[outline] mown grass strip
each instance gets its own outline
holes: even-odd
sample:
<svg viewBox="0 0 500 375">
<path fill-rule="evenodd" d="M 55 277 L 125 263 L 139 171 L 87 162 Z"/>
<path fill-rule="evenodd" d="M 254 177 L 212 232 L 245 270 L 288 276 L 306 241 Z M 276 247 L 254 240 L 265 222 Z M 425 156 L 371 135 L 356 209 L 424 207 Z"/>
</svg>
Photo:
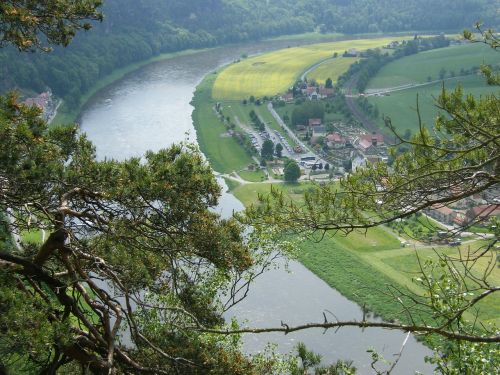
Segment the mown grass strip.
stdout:
<svg viewBox="0 0 500 375">
<path fill-rule="evenodd" d="M 192 115 L 193 123 L 197 133 L 197 139 L 201 150 L 209 160 L 212 167 L 215 171 L 222 173 L 227 173 L 242 170 L 254 161 L 248 153 L 231 137 L 227 135 L 227 129 L 217 117 L 213 109 L 215 102 L 211 97 L 212 87 L 216 74 L 211 74 L 202 81 L 197 88 L 192 102 L 195 108 Z"/>
</svg>

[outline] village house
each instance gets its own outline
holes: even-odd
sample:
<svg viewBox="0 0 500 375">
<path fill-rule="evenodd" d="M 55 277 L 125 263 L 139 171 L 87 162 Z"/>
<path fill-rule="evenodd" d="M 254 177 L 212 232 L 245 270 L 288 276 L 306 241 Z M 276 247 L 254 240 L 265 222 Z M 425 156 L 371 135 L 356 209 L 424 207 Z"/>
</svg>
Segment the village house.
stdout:
<svg viewBox="0 0 500 375">
<path fill-rule="evenodd" d="M 500 204 L 493 204 L 489 205 L 482 205 L 474 207 L 466 211 L 465 219 L 466 223 L 471 223 L 475 221 L 486 222 L 491 218 L 500 216 Z"/>
<path fill-rule="evenodd" d="M 398 41 L 393 41 L 389 43 L 386 47 L 388 49 L 396 49 L 400 44 L 400 42 Z"/>
<path fill-rule="evenodd" d="M 314 86 L 309 86 L 302 90 L 302 91 L 305 96 L 310 100 L 317 100 L 318 98 L 318 88 Z"/>
<path fill-rule="evenodd" d="M 28 98 L 23 102 L 26 106 L 31 107 L 36 106 L 41 110 L 46 112 L 47 108 L 50 103 L 52 99 L 52 95 L 51 93 L 47 91 L 42 93 L 37 96 L 32 98 Z"/>
<path fill-rule="evenodd" d="M 312 128 L 318 126 L 322 126 L 322 119 L 320 118 L 312 118 L 308 120 L 308 124 L 310 128 Z"/>
<path fill-rule="evenodd" d="M 337 149 L 344 148 L 346 144 L 346 140 L 340 134 L 335 132 L 335 133 L 328 134 L 326 137 L 327 142 L 327 146 L 332 149 Z"/>
<path fill-rule="evenodd" d="M 449 225 L 453 224 L 454 219 L 458 216 L 457 215 L 455 211 L 445 206 L 439 205 L 434 205 L 424 211 L 429 216 L 444 224 Z"/>
<path fill-rule="evenodd" d="M 294 97 L 292 93 L 288 93 L 279 96 L 279 99 L 285 102 L 286 103 L 293 103 Z"/>
<path fill-rule="evenodd" d="M 385 144 L 383 135 L 376 133 L 368 134 L 360 137 L 358 145 L 359 150 L 365 154 L 373 154 L 377 153 L 377 147 L 384 146 Z"/>
<path fill-rule="evenodd" d="M 329 98 L 329 97 L 333 96 L 334 92 L 334 89 L 332 88 L 327 88 L 323 86 L 320 86 L 318 90 L 318 98 L 321 99 Z"/>
<path fill-rule="evenodd" d="M 326 133 L 326 127 L 323 125 L 318 125 L 320 126 L 316 126 L 312 127 L 312 134 L 318 136 L 324 136 Z"/>
<path fill-rule="evenodd" d="M 344 57 L 358 57 L 359 53 L 357 49 L 355 48 L 351 48 L 344 52 Z"/>
</svg>

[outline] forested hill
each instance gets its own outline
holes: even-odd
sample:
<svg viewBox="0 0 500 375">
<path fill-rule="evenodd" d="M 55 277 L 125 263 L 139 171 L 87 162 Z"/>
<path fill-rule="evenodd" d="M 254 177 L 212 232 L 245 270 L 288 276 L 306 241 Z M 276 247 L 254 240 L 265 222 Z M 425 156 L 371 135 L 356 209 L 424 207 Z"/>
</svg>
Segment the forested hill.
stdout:
<svg viewBox="0 0 500 375">
<path fill-rule="evenodd" d="M 56 48 L 51 55 L 38 54 L 20 54 L 14 49 L 0 49 L 0 92 L 15 87 L 39 92 L 50 86 L 55 94 L 64 98 L 69 106 L 77 106 L 80 96 L 102 77 L 117 68 L 164 53 L 191 48 L 208 47 L 225 43 L 255 40 L 265 37 L 316 30 L 327 32 L 359 33 L 364 32 L 386 32 L 410 30 L 446 30 L 470 27 L 478 20 L 483 20 L 489 27 L 500 24 L 498 10 L 499 0 L 272 0 L 106 0 L 103 9 L 105 20 L 88 33 L 80 33 L 68 49 Z"/>
</svg>

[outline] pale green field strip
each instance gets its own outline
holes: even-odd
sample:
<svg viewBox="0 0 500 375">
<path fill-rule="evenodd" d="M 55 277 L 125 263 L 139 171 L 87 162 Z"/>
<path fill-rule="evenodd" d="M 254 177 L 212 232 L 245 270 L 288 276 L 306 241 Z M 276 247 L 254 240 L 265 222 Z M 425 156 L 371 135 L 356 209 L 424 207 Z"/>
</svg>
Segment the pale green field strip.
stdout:
<svg viewBox="0 0 500 375">
<path fill-rule="evenodd" d="M 306 75 L 308 80 L 315 79 L 318 83 L 323 84 L 325 83 L 326 79 L 331 78 L 334 84 L 337 82 L 339 76 L 346 72 L 349 68 L 349 66 L 360 60 L 359 58 L 351 57 L 340 57 L 330 60 L 322 64 L 314 70 Z"/>
<path fill-rule="evenodd" d="M 446 78 L 453 71 L 457 77 L 460 73 L 461 69 L 469 69 L 475 66 L 479 67 L 482 63 L 496 65 L 500 64 L 500 54 L 489 47 L 482 44 L 467 44 L 469 45 L 454 46 L 427 51 L 399 59 L 383 67 L 380 71 L 369 83 L 367 89 L 389 88 L 408 84 L 423 83 L 427 82 L 429 76 L 434 80 L 439 80 L 439 73 L 442 68 L 446 69 Z"/>
<path fill-rule="evenodd" d="M 254 162 L 250 155 L 231 137 L 227 136 L 227 129 L 216 116 L 213 109 L 215 103 L 211 98 L 212 86 L 216 76 L 212 74 L 206 77 L 197 88 L 193 101 L 195 109 L 192 115 L 193 121 L 197 134 L 197 140 L 201 150 L 205 154 L 214 170 L 221 173 L 228 173 L 241 170 L 245 168 L 250 164 Z"/>
<path fill-rule="evenodd" d="M 333 56 L 334 51 L 340 54 L 349 49 L 355 48 L 359 51 L 383 46 L 394 40 L 402 40 L 406 37 L 384 37 L 386 38 L 365 39 L 323 43 L 285 49 L 247 59 L 230 65 L 220 73 L 214 85 L 213 98 L 219 100 L 240 100 L 254 95 L 255 97 L 270 96 L 286 91 L 305 70 L 316 63 Z"/>
<path fill-rule="evenodd" d="M 418 118 L 416 110 L 417 98 L 418 97 L 421 116 L 425 125 L 432 126 L 434 123 L 439 111 L 436 107 L 435 99 L 441 94 L 443 84 L 438 82 L 427 86 L 417 87 L 401 91 L 393 92 L 388 96 L 377 97 L 373 96 L 369 97 L 369 102 L 377 106 L 381 115 L 377 122 L 380 127 L 384 128 L 383 115 L 388 116 L 392 119 L 393 124 L 401 132 L 410 129 L 414 134 L 418 129 Z M 461 78 L 456 78 L 445 81 L 445 87 L 450 90 L 454 89 L 459 83 L 462 87 L 465 94 L 471 94 L 476 97 L 487 94 L 499 94 L 498 86 L 488 86 L 483 76 L 474 75 Z"/>
</svg>

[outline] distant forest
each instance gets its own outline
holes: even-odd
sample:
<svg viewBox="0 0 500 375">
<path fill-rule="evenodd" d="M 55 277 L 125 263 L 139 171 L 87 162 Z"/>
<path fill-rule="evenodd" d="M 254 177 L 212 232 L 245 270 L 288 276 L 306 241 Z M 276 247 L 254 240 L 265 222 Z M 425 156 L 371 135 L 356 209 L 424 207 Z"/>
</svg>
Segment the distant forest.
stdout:
<svg viewBox="0 0 500 375">
<path fill-rule="evenodd" d="M 483 21 L 486 25 L 495 27 L 500 24 L 499 0 L 265 0 L 106 0 L 102 10 L 105 15 L 104 22 L 96 24 L 91 31 L 79 34 L 69 48 L 56 48 L 52 54 L 21 54 L 12 48 L 0 49 L 0 91 L 18 88 L 39 92 L 50 87 L 56 95 L 65 99 L 69 107 L 75 107 L 84 93 L 102 77 L 116 69 L 164 53 L 193 48 L 209 47 L 226 43 L 258 40 L 267 37 L 311 31 L 353 33 L 408 31 L 413 30 L 459 30 L 465 27 L 471 27 L 477 21 Z"/>
</svg>

